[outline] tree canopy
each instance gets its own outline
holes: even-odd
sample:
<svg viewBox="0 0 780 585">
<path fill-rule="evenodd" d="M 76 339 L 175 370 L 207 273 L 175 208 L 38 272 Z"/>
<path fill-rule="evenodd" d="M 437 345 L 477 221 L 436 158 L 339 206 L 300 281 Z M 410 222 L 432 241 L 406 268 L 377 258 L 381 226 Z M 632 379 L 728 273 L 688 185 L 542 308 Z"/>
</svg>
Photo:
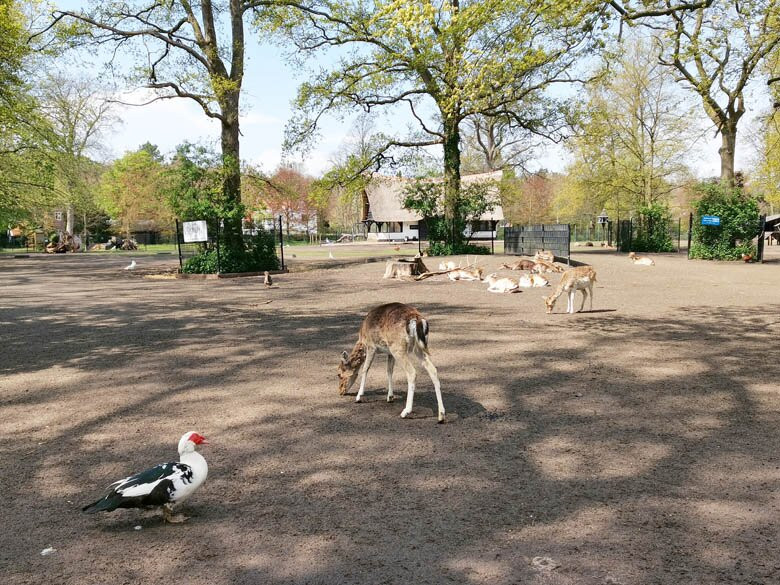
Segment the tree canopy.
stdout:
<svg viewBox="0 0 780 585">
<path fill-rule="evenodd" d="M 558 130 L 556 103 L 543 92 L 552 84 L 574 81 L 574 66 L 584 50 L 593 46 L 593 30 L 607 19 L 607 7 L 602 2 L 499 0 L 479 1 L 379 0 L 368 5 L 360 1 L 315 0 L 306 2 L 289 2 L 257 12 L 259 21 L 294 45 L 298 51 L 315 54 L 326 48 L 340 48 L 338 64 L 322 70 L 301 86 L 296 101 L 297 113 L 288 128 L 287 147 L 304 144 L 316 134 L 323 114 L 357 107 L 366 111 L 387 107 L 404 108 L 415 129 L 389 138 L 374 158 L 379 161 L 392 147 L 419 147 L 437 145 L 443 146 L 445 216 L 451 223 L 450 236 L 455 242 L 461 238 L 454 221 L 460 186 L 460 135 L 462 122 L 472 116 L 502 116 L 509 124 L 552 135 Z"/>
</svg>

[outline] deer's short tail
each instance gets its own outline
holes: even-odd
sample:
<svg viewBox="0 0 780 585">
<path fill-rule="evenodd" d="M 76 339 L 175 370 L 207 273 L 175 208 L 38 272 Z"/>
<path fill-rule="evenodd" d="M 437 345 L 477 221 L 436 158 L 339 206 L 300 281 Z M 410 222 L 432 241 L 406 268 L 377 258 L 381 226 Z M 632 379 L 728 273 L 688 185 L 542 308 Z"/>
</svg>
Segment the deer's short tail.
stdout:
<svg viewBox="0 0 780 585">
<path fill-rule="evenodd" d="M 427 351 L 429 327 L 428 326 L 427 320 L 423 319 L 418 320 L 416 319 L 411 319 L 407 325 L 407 330 L 409 334 L 411 343 L 410 344 L 410 349 L 417 347 L 423 351 Z"/>
</svg>

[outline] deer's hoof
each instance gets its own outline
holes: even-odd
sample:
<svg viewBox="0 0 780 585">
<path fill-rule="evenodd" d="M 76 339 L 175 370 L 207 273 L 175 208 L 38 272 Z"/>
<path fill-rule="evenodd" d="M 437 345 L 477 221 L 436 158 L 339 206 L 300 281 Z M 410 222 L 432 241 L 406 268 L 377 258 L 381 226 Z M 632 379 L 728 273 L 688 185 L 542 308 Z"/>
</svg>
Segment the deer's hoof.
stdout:
<svg viewBox="0 0 780 585">
<path fill-rule="evenodd" d="M 409 415 L 411 411 L 409 410 L 404 409 L 400 414 L 401 418 L 405 418 Z"/>
<path fill-rule="evenodd" d="M 388 395 L 387 397 L 387 401 L 388 403 L 392 403 L 394 400 L 394 396 L 392 395 Z"/>
<path fill-rule="evenodd" d="M 445 414 L 444 412 L 440 412 L 438 415 L 438 423 L 440 424 L 445 422 Z"/>
</svg>

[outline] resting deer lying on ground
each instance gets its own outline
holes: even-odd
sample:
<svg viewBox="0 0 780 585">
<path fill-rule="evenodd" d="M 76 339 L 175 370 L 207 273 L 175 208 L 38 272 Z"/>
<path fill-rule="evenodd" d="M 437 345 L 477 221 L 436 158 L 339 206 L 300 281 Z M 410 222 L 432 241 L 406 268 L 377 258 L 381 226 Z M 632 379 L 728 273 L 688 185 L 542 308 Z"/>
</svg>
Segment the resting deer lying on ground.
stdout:
<svg viewBox="0 0 780 585">
<path fill-rule="evenodd" d="M 488 283 L 488 291 L 496 293 L 509 293 L 520 292 L 518 283 L 510 278 L 499 278 L 496 273 L 492 273 L 485 278 L 483 282 Z"/>
<path fill-rule="evenodd" d="M 548 315 L 552 312 L 557 299 L 562 293 L 567 293 L 567 313 L 574 314 L 574 302 L 577 290 L 581 291 L 583 295 L 582 303 L 579 312 L 583 309 L 586 298 L 590 292 L 590 310 L 593 310 L 593 284 L 596 280 L 596 271 L 590 266 L 582 266 L 569 269 L 562 276 L 561 280 L 553 294 L 544 298 Z"/>
<path fill-rule="evenodd" d="M 639 265 L 654 266 L 655 262 L 651 258 L 642 256 L 637 256 L 634 251 L 628 254 L 629 259 L 631 259 L 635 265 Z"/>
<path fill-rule="evenodd" d="M 554 273 L 561 273 L 566 269 L 554 263 L 543 260 L 537 260 L 531 270 L 538 274 L 547 273 L 545 272 Z"/>
<path fill-rule="evenodd" d="M 440 262 L 437 268 L 441 271 L 449 270 L 453 270 L 457 268 L 458 267 L 454 261 L 449 261 L 445 262 Z"/>
<path fill-rule="evenodd" d="M 551 263 L 555 261 L 555 257 L 553 253 L 548 250 L 540 249 L 535 252 L 534 257 L 534 261 L 538 261 L 541 260 L 546 262 Z"/>
<path fill-rule="evenodd" d="M 517 261 L 512 264 L 502 264 L 501 267 L 502 269 L 515 270 L 531 270 L 535 267 L 535 262 L 530 260 L 522 259 Z"/>
<path fill-rule="evenodd" d="M 540 287 L 544 287 L 549 285 L 549 281 L 542 276 L 538 274 L 530 274 L 521 276 L 518 282 L 519 286 L 523 288 Z"/>
<path fill-rule="evenodd" d="M 355 402 L 361 402 L 365 387 L 366 376 L 377 351 L 388 354 L 387 367 L 388 388 L 387 401 L 393 402 L 392 376 L 395 362 L 399 363 L 406 374 L 408 385 L 405 407 L 400 416 L 405 419 L 412 411 L 416 374 L 415 363 L 420 363 L 425 369 L 433 382 L 438 406 L 438 422 L 445 422 L 445 413 L 437 370 L 429 357 L 428 342 L 428 323 L 419 311 L 413 307 L 398 302 L 377 306 L 367 314 L 360 328 L 358 340 L 349 355 L 344 350 L 339 368 L 339 394 L 344 395 L 356 381 L 359 372 L 362 376 Z"/>
<path fill-rule="evenodd" d="M 448 278 L 453 281 L 459 280 L 472 281 L 477 281 L 482 280 L 483 272 L 483 268 L 472 267 L 474 268 L 466 268 L 453 270 L 447 273 Z"/>
</svg>

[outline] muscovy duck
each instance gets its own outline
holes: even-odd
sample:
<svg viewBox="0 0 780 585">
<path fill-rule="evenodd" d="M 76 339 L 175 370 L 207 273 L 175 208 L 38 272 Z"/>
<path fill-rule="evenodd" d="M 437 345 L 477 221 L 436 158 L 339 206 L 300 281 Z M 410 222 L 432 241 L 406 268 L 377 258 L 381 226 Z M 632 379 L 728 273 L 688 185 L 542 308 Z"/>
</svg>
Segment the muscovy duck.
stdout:
<svg viewBox="0 0 780 585">
<path fill-rule="evenodd" d="M 183 435 L 179 442 L 178 449 L 181 461 L 161 464 L 152 468 L 117 481 L 111 484 L 109 493 L 95 502 L 83 507 L 83 512 L 92 513 L 103 511 L 112 511 L 118 508 L 132 508 L 156 506 L 162 506 L 164 520 L 173 523 L 183 522 L 188 518 L 180 514 L 173 516 L 173 506 L 190 497 L 206 479 L 208 472 L 208 465 L 202 455 L 196 451 L 197 445 L 208 443 L 203 436 L 195 432 L 188 432 Z"/>
</svg>

